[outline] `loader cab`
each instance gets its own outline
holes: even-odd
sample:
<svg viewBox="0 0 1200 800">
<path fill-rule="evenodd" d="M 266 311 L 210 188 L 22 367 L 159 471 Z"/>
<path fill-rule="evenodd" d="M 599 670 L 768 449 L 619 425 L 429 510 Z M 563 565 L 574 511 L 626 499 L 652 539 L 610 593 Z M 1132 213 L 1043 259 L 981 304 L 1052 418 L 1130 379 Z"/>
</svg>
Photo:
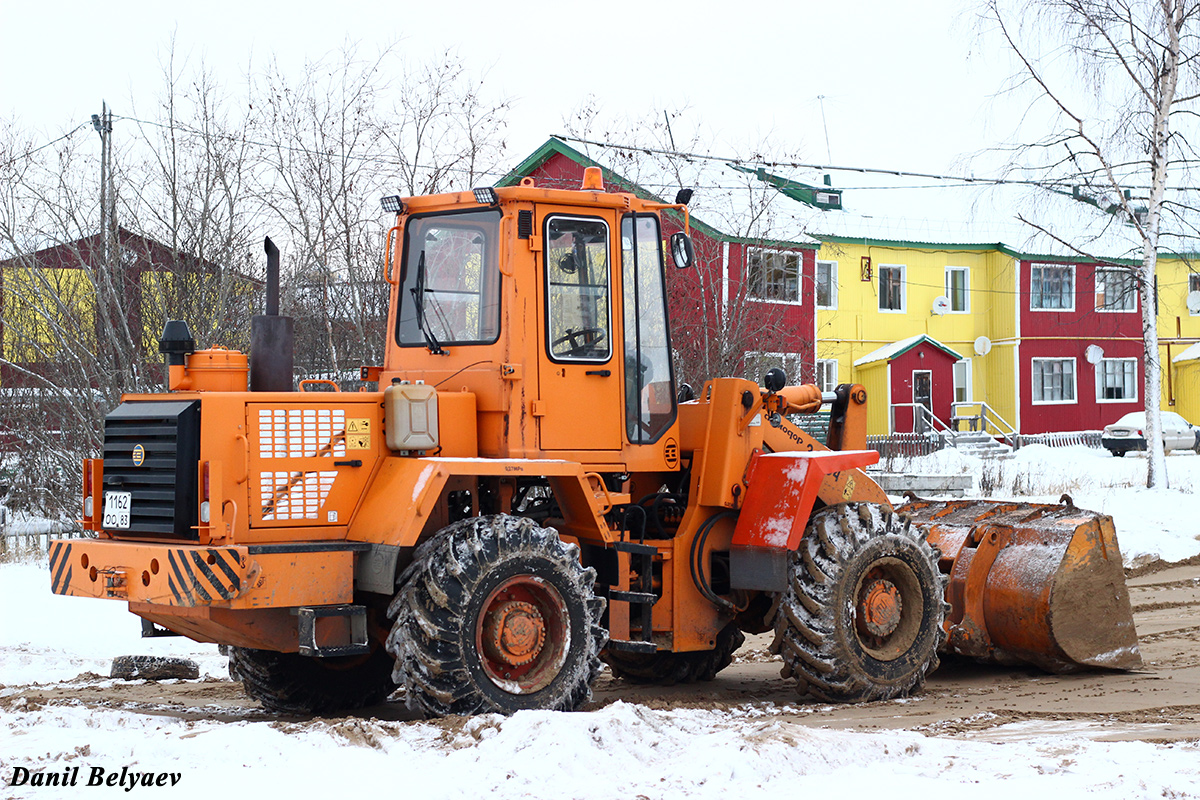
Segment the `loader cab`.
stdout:
<svg viewBox="0 0 1200 800">
<path fill-rule="evenodd" d="M 663 238 L 658 215 L 631 197 L 603 193 L 533 189 L 531 184 L 499 190 L 498 201 L 485 205 L 433 198 L 413 198 L 397 229 L 395 264 L 391 268 L 393 346 L 382 379 L 422 380 L 444 391 L 470 392 L 476 400 L 480 457 L 564 458 L 590 464 L 603 471 L 657 471 L 677 469 L 676 403 L 666 304 Z"/>
</svg>

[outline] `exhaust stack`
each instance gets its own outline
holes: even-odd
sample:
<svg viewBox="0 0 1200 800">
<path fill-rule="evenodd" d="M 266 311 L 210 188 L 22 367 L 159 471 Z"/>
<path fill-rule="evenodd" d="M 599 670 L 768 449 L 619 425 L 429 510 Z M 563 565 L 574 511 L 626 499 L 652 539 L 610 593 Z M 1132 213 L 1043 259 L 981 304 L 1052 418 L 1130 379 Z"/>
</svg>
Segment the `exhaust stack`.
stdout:
<svg viewBox="0 0 1200 800">
<path fill-rule="evenodd" d="M 251 317 L 250 391 L 258 392 L 287 392 L 293 390 L 294 336 L 294 321 L 291 317 L 279 316 L 279 250 L 267 236 L 264 243 L 267 260 L 266 314 Z"/>
</svg>

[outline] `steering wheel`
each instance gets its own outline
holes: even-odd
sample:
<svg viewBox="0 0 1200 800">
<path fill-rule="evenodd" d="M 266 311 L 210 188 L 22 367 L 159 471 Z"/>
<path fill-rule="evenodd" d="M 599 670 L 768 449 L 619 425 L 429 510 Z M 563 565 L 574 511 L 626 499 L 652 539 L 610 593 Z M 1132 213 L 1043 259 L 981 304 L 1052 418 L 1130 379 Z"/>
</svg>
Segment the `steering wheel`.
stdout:
<svg viewBox="0 0 1200 800">
<path fill-rule="evenodd" d="M 591 327 L 574 330 L 568 328 L 565 334 L 553 340 L 551 348 L 554 355 L 561 356 L 582 357 L 595 354 L 592 351 L 595 346 L 606 338 L 606 331 L 598 327 Z M 558 352 L 558 348 L 564 344 L 569 344 L 568 348 L 562 352 Z"/>
</svg>

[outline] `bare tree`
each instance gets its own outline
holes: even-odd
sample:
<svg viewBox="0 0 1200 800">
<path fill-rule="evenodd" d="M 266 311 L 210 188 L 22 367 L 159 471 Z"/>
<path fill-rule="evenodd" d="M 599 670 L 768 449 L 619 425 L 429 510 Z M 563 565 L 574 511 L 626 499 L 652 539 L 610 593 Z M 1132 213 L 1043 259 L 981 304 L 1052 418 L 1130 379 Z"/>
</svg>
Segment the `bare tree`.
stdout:
<svg viewBox="0 0 1200 800">
<path fill-rule="evenodd" d="M 274 64 L 256 80 L 261 112 L 255 123 L 264 146 L 258 176 L 260 201 L 287 230 L 293 276 L 287 303 L 297 318 L 298 353 L 306 354 L 303 369 L 337 377 L 358 365 L 382 363 L 389 288 L 382 278 L 385 223 L 378 200 L 387 193 L 423 194 L 470 186 L 495 165 L 503 151 L 503 117 L 508 102 L 485 102 L 480 84 L 451 53 L 417 67 L 402 61 L 394 47 L 368 58 L 349 45 L 340 52 L 308 66 L 298 81 L 290 79 Z"/>
<path fill-rule="evenodd" d="M 1161 368 L 1156 317 L 1155 276 L 1159 248 L 1173 237 L 1193 237 L 1197 232 L 1186 205 L 1166 199 L 1170 181 L 1186 174 L 1195 155 L 1179 124 L 1193 115 L 1200 88 L 1200 4 L 1187 0 L 1025 0 L 1013 8 L 997 0 L 987 0 L 986 17 L 993 20 L 1021 66 L 1013 88 L 1032 91 L 1036 99 L 1026 120 L 1050 131 L 1034 141 L 1016 146 L 1014 164 L 1040 172 L 1043 182 L 1083 188 L 1084 193 L 1111 198 L 1101 205 L 1135 230 L 1140 240 L 1140 266 L 1134 270 L 1141 298 L 1145 372 L 1144 389 L 1148 462 L 1147 486 L 1167 486 L 1161 417 Z M 1088 253 L 1091 242 L 1065 241 L 1054 234 L 1053 225 L 1027 214 L 1023 220 L 1089 259 L 1104 261 Z M 1144 207 L 1124 191 L 1131 183 L 1149 185 Z"/>
</svg>

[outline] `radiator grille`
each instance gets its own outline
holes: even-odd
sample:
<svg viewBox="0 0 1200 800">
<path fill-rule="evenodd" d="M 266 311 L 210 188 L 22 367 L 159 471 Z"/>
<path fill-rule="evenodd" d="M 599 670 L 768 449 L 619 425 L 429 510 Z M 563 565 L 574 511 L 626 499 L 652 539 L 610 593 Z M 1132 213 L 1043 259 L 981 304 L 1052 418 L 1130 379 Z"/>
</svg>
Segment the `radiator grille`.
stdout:
<svg viewBox="0 0 1200 800">
<path fill-rule="evenodd" d="M 195 400 L 181 401 L 132 401 L 123 403 L 106 416 L 105 423 L 104 456 L 104 487 L 106 491 L 126 491 L 131 493 L 130 528 L 112 530 L 119 536 L 148 536 L 197 540 L 197 486 L 200 428 L 200 403 Z"/>
</svg>

